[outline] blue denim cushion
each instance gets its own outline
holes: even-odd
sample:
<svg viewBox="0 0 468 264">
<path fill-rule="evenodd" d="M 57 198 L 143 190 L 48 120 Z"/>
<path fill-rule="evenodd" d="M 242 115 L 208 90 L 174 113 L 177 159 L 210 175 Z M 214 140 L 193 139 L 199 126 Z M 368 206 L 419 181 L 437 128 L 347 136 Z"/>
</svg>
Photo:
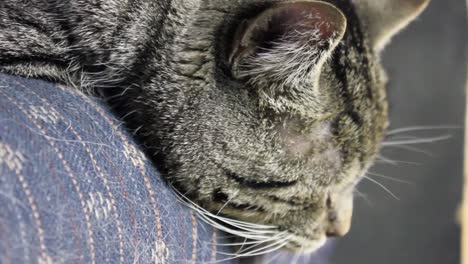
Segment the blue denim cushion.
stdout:
<svg viewBox="0 0 468 264">
<path fill-rule="evenodd" d="M 161 179 L 159 174 L 124 129 L 122 123 L 114 118 L 100 100 L 87 97 L 75 90 L 41 81 L 4 75 L 0 75 L 0 263 L 203 263 L 230 258 L 223 253 L 232 253 L 232 249 L 220 246 L 225 235 L 200 221 L 193 212 L 178 202 L 172 190 Z"/>
</svg>

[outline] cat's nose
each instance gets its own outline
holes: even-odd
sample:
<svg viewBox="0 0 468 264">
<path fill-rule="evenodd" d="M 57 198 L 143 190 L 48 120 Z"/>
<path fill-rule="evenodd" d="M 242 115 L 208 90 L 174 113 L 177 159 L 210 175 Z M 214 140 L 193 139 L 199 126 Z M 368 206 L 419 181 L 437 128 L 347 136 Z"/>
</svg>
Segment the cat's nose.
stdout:
<svg viewBox="0 0 468 264">
<path fill-rule="evenodd" d="M 351 224 L 351 217 L 347 215 L 343 215 L 339 216 L 337 212 L 331 212 L 328 220 L 328 224 L 326 229 L 325 232 L 327 237 L 342 237 L 346 235 L 350 230 Z"/>
<path fill-rule="evenodd" d="M 342 237 L 346 235 L 350 231 L 352 219 L 353 205 L 353 199 L 352 195 L 339 196 L 335 196 L 331 195 L 327 201 L 328 213 L 325 225 L 325 233 L 327 237 Z"/>
</svg>

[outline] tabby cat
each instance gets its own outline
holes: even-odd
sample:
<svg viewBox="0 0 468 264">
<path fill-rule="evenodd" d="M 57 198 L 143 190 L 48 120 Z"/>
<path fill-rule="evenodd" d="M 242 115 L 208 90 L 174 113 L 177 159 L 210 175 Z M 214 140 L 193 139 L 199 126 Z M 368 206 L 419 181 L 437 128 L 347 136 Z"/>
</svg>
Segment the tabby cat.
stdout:
<svg viewBox="0 0 468 264">
<path fill-rule="evenodd" d="M 354 188 L 371 164 L 376 156 L 388 125 L 385 86 L 386 78 L 379 61 L 379 54 L 391 37 L 417 16 L 427 5 L 428 0 L 292 0 L 288 1 L 260 0 L 0 0 L 0 72 L 44 79 L 62 83 L 105 97 L 142 141 L 166 177 L 180 192 L 212 214 L 230 230 L 241 236 L 298 251 L 311 251 L 322 245 L 327 237 L 345 235 L 350 228 Z"/>
</svg>

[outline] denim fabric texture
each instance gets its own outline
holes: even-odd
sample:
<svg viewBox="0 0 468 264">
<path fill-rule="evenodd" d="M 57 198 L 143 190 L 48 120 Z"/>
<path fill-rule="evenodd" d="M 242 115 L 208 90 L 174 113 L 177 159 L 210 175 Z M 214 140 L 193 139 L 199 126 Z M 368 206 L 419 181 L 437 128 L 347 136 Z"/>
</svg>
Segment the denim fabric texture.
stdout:
<svg viewBox="0 0 468 264">
<path fill-rule="evenodd" d="M 225 253 L 232 253 L 232 249 L 219 246 L 225 242 L 222 234 L 199 220 L 195 213 L 178 202 L 172 190 L 161 179 L 159 174 L 117 119 L 111 115 L 105 104 L 96 99 L 86 97 L 76 90 L 41 81 L 4 75 L 0 75 L 0 264 L 31 263 L 208 263 L 229 258 Z"/>
</svg>

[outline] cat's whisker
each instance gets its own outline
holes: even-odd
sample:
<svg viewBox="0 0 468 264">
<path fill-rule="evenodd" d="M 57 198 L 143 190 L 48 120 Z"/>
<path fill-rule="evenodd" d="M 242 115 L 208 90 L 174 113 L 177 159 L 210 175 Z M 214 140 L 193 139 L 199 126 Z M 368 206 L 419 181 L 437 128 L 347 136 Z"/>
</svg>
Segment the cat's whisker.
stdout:
<svg viewBox="0 0 468 264">
<path fill-rule="evenodd" d="M 415 162 L 405 161 L 400 160 L 390 159 L 384 156 L 380 155 L 377 158 L 377 162 L 380 162 L 396 166 L 398 166 L 398 164 L 405 164 L 416 165 L 420 165 L 420 164 Z"/>
<path fill-rule="evenodd" d="M 184 195 L 177 190 L 173 190 L 177 193 L 178 200 L 185 205 L 197 212 L 197 213 L 201 220 L 202 220 L 214 227 L 219 229 L 227 233 L 246 238 L 252 240 L 258 241 L 258 243 L 262 243 L 265 241 L 271 240 L 272 236 L 275 238 L 279 237 L 283 234 L 276 232 L 277 227 L 271 227 L 263 225 L 256 224 L 244 222 L 227 218 L 212 214 L 203 208 L 193 202 Z M 220 221 L 228 225 L 227 226 L 219 223 Z M 258 225 L 259 226 L 264 229 L 257 229 Z M 229 226 L 233 226 L 235 229 L 228 227 Z M 267 229 L 264 227 L 270 227 Z M 270 229 L 274 229 L 276 230 L 268 230 Z"/>
<path fill-rule="evenodd" d="M 276 232 L 278 233 L 276 234 L 269 239 L 258 241 L 257 245 L 273 242 L 275 241 L 285 239 L 283 238 L 291 236 L 288 232 L 284 231 L 280 232 Z M 251 246 L 242 250 L 239 249 L 239 251 L 243 251 L 241 252 L 247 251 L 251 248 L 255 247 L 253 246 Z"/>
<path fill-rule="evenodd" d="M 355 193 L 359 196 L 357 197 L 367 198 L 367 195 L 366 195 L 360 191 L 356 188 L 354 189 L 354 193 Z"/>
<path fill-rule="evenodd" d="M 138 112 L 138 110 L 133 110 L 127 113 L 127 114 L 122 117 L 121 116 L 121 120 L 125 121 L 125 119 L 134 114 Z"/>
<path fill-rule="evenodd" d="M 410 127 L 405 127 L 392 130 L 391 130 L 386 134 L 389 136 L 403 133 L 407 132 L 420 131 L 428 131 L 441 130 L 460 129 L 460 127 L 454 126 L 414 126 Z"/>
<path fill-rule="evenodd" d="M 246 241 L 249 240 L 245 238 L 243 242 L 224 243 L 217 243 L 217 245 L 226 246 L 241 246 L 241 248 L 246 245 L 251 245 L 261 243 L 269 242 L 274 240 L 278 238 L 275 236 L 268 239 L 260 241 Z"/>
<path fill-rule="evenodd" d="M 239 250 L 243 250 L 246 245 L 247 241 L 247 238 L 244 238 L 243 242 L 239 249 Z M 258 244 L 263 242 L 258 241 L 254 241 L 253 245 L 254 244 L 255 244 L 259 245 Z"/>
<path fill-rule="evenodd" d="M 129 91 L 133 88 L 130 86 L 127 87 L 121 92 L 117 94 L 111 96 L 107 96 L 105 99 L 106 102 L 108 102 L 113 99 L 119 98 L 123 96 Z"/>
<path fill-rule="evenodd" d="M 209 218 L 204 215 L 200 214 L 199 217 L 204 221 L 210 225 L 218 229 L 227 233 L 229 233 L 239 237 L 244 237 L 253 240 L 261 242 L 262 241 L 267 240 L 271 238 L 271 236 L 257 234 L 255 233 L 238 230 L 229 228 L 224 225 L 222 225 L 215 221 Z"/>
<path fill-rule="evenodd" d="M 275 247 L 259 253 L 257 254 L 259 255 L 270 254 L 268 253 L 274 252 L 282 248 L 288 244 L 290 239 L 289 237 L 286 241 L 279 245 Z"/>
<path fill-rule="evenodd" d="M 412 135 L 395 135 L 397 136 L 393 136 L 389 137 L 389 139 L 394 140 L 409 140 L 424 139 L 424 138 Z"/>
<path fill-rule="evenodd" d="M 356 189 L 354 190 L 355 194 L 357 194 L 357 197 L 362 198 L 368 205 L 372 207 L 374 204 L 372 203 L 367 195 Z"/>
<path fill-rule="evenodd" d="M 143 125 L 142 125 L 138 127 L 132 131 L 133 136 L 134 135 L 138 135 L 136 134 L 145 126 Z"/>
<path fill-rule="evenodd" d="M 394 160 L 388 158 L 381 155 L 380 154 L 377 158 L 378 161 L 380 161 L 384 162 L 388 164 L 394 165 L 394 166 L 398 165 L 398 162 Z"/>
<path fill-rule="evenodd" d="M 386 147 L 391 146 L 411 145 L 417 144 L 432 143 L 449 139 L 453 136 L 449 135 L 444 135 L 442 136 L 435 137 L 429 138 L 411 139 L 407 140 L 401 140 L 387 141 L 382 143 L 382 146 Z"/>
<path fill-rule="evenodd" d="M 250 231 L 251 228 L 256 228 L 252 231 L 259 233 L 275 233 L 277 228 L 275 227 L 270 229 L 262 228 L 258 228 L 257 227 L 255 224 L 249 225 L 239 223 L 235 221 L 233 221 L 234 219 L 227 218 L 218 216 L 219 217 L 214 217 L 216 216 L 210 213 L 209 213 L 209 216 L 211 216 L 214 218 L 227 223 L 241 229 L 245 230 Z M 258 225 L 261 226 L 263 225 Z"/>
<path fill-rule="evenodd" d="M 245 248 L 242 247 L 234 253 L 240 255 L 250 254 L 253 252 L 257 252 L 259 248 L 263 250 L 263 249 L 271 247 L 275 245 L 280 241 L 284 240 L 285 238 L 278 237 L 271 241 L 264 242 L 260 242 L 256 244 L 251 245 Z"/>
<path fill-rule="evenodd" d="M 268 239 L 272 236 L 266 234 L 270 234 L 277 233 L 274 231 L 267 231 L 251 229 L 244 228 L 235 226 L 231 223 L 225 219 L 217 219 L 222 221 L 229 225 L 233 226 L 240 229 L 232 229 L 221 224 L 220 223 L 212 219 L 216 219 L 213 215 L 205 214 L 207 213 L 197 211 L 197 209 L 189 205 L 188 206 L 199 213 L 199 217 L 203 220 L 211 225 L 228 233 L 247 238 L 254 240 L 261 240 Z"/>
<path fill-rule="evenodd" d="M 376 180 L 371 178 L 367 176 L 364 176 L 364 179 L 366 179 L 382 188 L 384 190 L 394 198 L 397 200 L 400 200 L 400 198 L 399 198 L 384 185 Z"/>
<path fill-rule="evenodd" d="M 387 176 L 382 174 L 369 172 L 366 174 L 373 176 L 378 177 L 389 180 L 396 182 L 408 184 L 413 184 L 413 183 L 408 181 L 402 180 L 395 178 Z"/>
<path fill-rule="evenodd" d="M 229 220 L 231 223 L 235 223 L 240 226 L 249 227 L 254 227 L 260 229 L 275 229 L 276 231 L 277 227 L 276 226 L 272 226 L 268 225 L 258 224 L 246 222 L 241 221 L 233 219 L 229 219 Z M 221 217 L 219 218 L 223 218 L 225 217 Z M 228 219 L 227 217 L 226 219 Z"/>
<path fill-rule="evenodd" d="M 412 146 L 408 146 L 402 145 L 400 146 L 392 146 L 393 148 L 402 149 L 415 152 L 418 153 L 424 154 L 424 155 L 432 157 L 433 155 L 434 154 L 426 150 Z"/>
<path fill-rule="evenodd" d="M 273 252 L 283 247 L 288 244 L 292 236 L 288 236 L 278 240 L 275 242 L 262 247 L 245 253 L 243 252 L 238 256 L 242 257 L 246 257 L 257 256 L 267 254 L 271 252 Z"/>
<path fill-rule="evenodd" d="M 273 231 L 265 231 L 245 228 L 237 226 L 232 225 L 231 223 L 227 221 L 222 221 L 229 225 L 231 225 L 237 228 L 239 228 L 234 231 L 237 232 L 235 233 L 242 232 L 243 236 L 245 236 L 251 239 L 263 239 L 263 238 L 267 239 L 270 237 L 269 234 L 273 234 L 277 232 Z M 212 219 L 208 218 L 210 221 L 214 221 Z M 206 218 L 206 215 L 202 215 L 205 216 Z M 256 238 L 252 237 L 255 236 Z"/>
<path fill-rule="evenodd" d="M 236 194 L 232 195 L 226 202 L 218 211 L 216 214 L 217 215 L 219 215 L 222 211 L 232 200 L 235 196 L 237 196 L 238 191 L 237 193 L 236 191 Z"/>
<path fill-rule="evenodd" d="M 223 261 L 230 260 L 228 259 L 247 257 L 257 256 L 269 253 L 274 251 L 285 246 L 285 245 L 289 243 L 290 237 L 291 236 L 286 236 L 286 237 L 279 239 L 272 243 L 266 244 L 268 245 L 261 245 L 266 243 L 258 243 L 257 245 L 249 247 L 248 249 L 245 249 L 241 251 L 239 249 L 237 252 L 233 253 L 224 253 L 226 252 L 220 253 L 220 254 L 228 256 L 232 256 L 232 258 L 221 260 Z M 263 246 L 260 248 L 255 248 L 259 246 Z"/>
</svg>

